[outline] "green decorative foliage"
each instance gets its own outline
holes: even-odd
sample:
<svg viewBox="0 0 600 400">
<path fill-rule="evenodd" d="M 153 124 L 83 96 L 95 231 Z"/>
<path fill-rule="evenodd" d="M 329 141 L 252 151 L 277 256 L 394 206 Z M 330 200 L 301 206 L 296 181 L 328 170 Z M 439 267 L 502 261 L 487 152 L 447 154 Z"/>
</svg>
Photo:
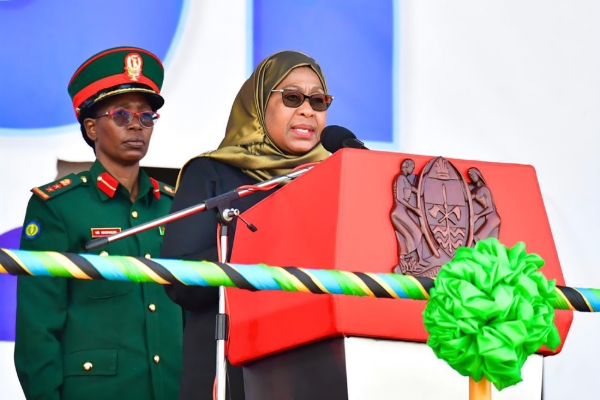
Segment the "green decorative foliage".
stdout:
<svg viewBox="0 0 600 400">
<path fill-rule="evenodd" d="M 521 242 L 509 249 L 492 237 L 477 243 L 475 248 L 459 248 L 453 260 L 444 265 L 435 281 L 435 286 L 430 292 L 431 297 L 423 314 L 425 326 L 430 335 L 428 343 L 438 358 L 442 359 L 462 375 L 471 377 L 478 382 L 485 376 L 499 391 L 522 381 L 521 369 L 527 358 L 545 344 L 552 349 L 556 349 L 560 343 L 558 331 L 554 324 L 555 281 L 548 281 L 538 269 L 545 263 L 537 254 L 526 254 L 525 244 Z"/>
</svg>

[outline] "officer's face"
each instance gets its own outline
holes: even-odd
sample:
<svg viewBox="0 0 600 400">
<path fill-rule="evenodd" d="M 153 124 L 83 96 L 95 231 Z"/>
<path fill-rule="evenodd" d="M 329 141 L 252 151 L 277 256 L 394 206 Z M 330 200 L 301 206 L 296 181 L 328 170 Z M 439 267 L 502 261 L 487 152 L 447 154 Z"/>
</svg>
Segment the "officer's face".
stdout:
<svg viewBox="0 0 600 400">
<path fill-rule="evenodd" d="M 93 119 L 89 118 L 84 121 L 89 138 L 95 142 L 96 156 L 101 162 L 109 160 L 118 164 L 134 164 L 138 162 L 146 155 L 154 127 L 147 128 L 141 125 L 138 117 L 134 116 L 129 124 L 119 127 L 110 116 Z M 106 100 L 98 110 L 97 115 L 101 115 L 115 109 L 123 109 L 134 112 L 152 111 L 150 106 L 145 97 L 138 93 L 129 93 L 115 96 Z"/>
<path fill-rule="evenodd" d="M 265 112 L 265 126 L 269 135 L 277 147 L 288 154 L 301 155 L 311 151 L 319 142 L 321 132 L 326 122 L 326 111 L 316 111 L 311 108 L 308 99 L 295 109 L 284 105 L 281 93 L 273 92 L 269 98 Z M 275 89 L 287 89 L 297 91 L 305 95 L 320 94 L 324 93 L 323 87 L 316 73 L 310 67 L 299 67 L 292 70 Z"/>
</svg>

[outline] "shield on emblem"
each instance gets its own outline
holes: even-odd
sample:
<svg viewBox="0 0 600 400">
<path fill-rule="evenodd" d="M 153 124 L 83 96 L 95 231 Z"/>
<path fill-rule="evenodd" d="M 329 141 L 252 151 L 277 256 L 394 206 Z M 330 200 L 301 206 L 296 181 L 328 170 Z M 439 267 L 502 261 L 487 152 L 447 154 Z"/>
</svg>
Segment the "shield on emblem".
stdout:
<svg viewBox="0 0 600 400">
<path fill-rule="evenodd" d="M 398 263 L 392 270 L 397 273 L 416 276 L 435 277 L 443 266 L 454 257 L 459 247 L 471 247 L 475 243 L 488 237 L 499 237 L 501 219 L 495 204 L 491 190 L 479 169 L 473 166 L 466 171 L 471 183 L 468 183 L 458 169 L 449 161 L 440 156 L 428 162 L 419 176 L 414 174 L 415 162 L 411 159 L 404 159 L 401 164 L 401 171 L 393 181 L 394 206 L 390 216 L 395 232 L 398 245 Z"/>
<path fill-rule="evenodd" d="M 455 166 L 441 156 L 430 161 L 423 170 L 419 184 L 418 193 L 418 204 L 422 217 L 421 227 L 431 254 L 429 258 L 425 258 L 427 262 L 440 266 L 453 258 L 458 247 L 471 246 L 473 240 L 472 223 L 472 202 L 470 192 L 466 182 Z"/>
</svg>

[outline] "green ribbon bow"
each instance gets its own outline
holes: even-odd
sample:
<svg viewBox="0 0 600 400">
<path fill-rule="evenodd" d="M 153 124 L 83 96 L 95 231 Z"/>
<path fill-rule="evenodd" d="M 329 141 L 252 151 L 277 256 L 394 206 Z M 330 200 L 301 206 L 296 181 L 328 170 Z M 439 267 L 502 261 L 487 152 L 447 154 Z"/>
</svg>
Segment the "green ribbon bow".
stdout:
<svg viewBox="0 0 600 400">
<path fill-rule="evenodd" d="M 423 314 L 425 327 L 430 335 L 427 342 L 438 358 L 442 359 L 463 376 L 469 376 L 479 382 L 484 375 L 499 391 L 522 381 L 521 369 L 527 358 L 545 344 L 551 349 L 556 349 L 561 342 L 554 320 L 553 300 L 555 295 L 555 280 L 549 281 L 538 270 L 545 262 L 537 254 L 527 254 L 522 241 L 509 250 L 493 237 L 478 242 L 474 248 L 458 248 L 454 259 L 443 266 L 430 293 L 430 298 Z"/>
</svg>

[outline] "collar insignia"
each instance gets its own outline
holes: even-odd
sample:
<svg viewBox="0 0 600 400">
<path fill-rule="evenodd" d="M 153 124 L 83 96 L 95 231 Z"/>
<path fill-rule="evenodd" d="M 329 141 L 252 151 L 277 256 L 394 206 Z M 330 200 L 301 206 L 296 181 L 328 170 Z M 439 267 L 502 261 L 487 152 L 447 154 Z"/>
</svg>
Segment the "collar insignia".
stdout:
<svg viewBox="0 0 600 400">
<path fill-rule="evenodd" d="M 119 184 L 118 181 L 107 172 L 104 172 L 98 176 L 97 181 L 97 185 L 99 189 L 111 198 L 113 198 Z"/>
<path fill-rule="evenodd" d="M 154 196 L 156 199 L 160 199 L 160 195 L 159 182 L 153 178 L 149 178 L 153 187 L 153 192 Z"/>
</svg>

